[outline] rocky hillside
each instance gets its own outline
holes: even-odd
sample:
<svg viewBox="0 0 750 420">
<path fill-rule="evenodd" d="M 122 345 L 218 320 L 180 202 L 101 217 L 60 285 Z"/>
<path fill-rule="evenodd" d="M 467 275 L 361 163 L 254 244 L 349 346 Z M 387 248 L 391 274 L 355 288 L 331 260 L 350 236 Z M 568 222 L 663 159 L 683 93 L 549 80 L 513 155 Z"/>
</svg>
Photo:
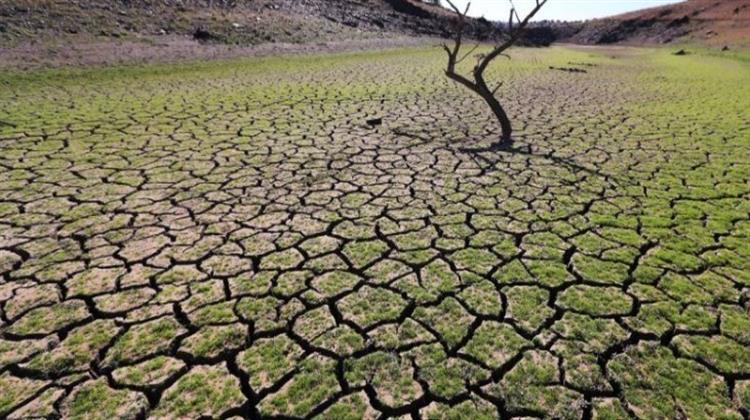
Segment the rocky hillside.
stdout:
<svg viewBox="0 0 750 420">
<path fill-rule="evenodd" d="M 201 41 L 227 44 L 248 45 L 272 42 L 300 43 L 319 42 L 370 37 L 390 34 L 411 35 L 446 36 L 451 26 L 452 16 L 441 7 L 429 5 L 418 0 L 14 0 L 0 2 L 0 40 L 15 41 L 73 36 L 86 36 L 110 38 L 126 38 L 136 36 L 157 37 L 161 35 L 181 35 L 192 36 Z M 472 35 L 479 38 L 493 37 L 494 29 L 489 22 L 479 19 L 471 22 Z"/>
<path fill-rule="evenodd" d="M 689 0 L 677 4 L 642 10 L 608 18 L 594 20 L 584 23 L 578 31 L 566 40 L 587 44 L 629 43 L 635 44 L 656 43 L 697 42 L 716 46 L 731 45 L 750 46 L 750 0 Z"/>
</svg>

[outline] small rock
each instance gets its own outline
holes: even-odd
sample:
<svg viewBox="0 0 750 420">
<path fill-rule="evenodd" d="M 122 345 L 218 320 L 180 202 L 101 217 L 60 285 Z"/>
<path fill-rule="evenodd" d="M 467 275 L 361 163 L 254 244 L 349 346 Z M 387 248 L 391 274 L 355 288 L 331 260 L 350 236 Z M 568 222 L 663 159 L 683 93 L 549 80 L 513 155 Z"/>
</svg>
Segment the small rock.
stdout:
<svg viewBox="0 0 750 420">
<path fill-rule="evenodd" d="M 214 35 L 207 30 L 199 27 L 199 28 L 195 29 L 193 33 L 193 38 L 199 41 L 208 41 L 214 38 Z"/>
<path fill-rule="evenodd" d="M 238 23 L 232 23 L 232 27 L 236 29 L 240 28 L 242 26 Z"/>
</svg>

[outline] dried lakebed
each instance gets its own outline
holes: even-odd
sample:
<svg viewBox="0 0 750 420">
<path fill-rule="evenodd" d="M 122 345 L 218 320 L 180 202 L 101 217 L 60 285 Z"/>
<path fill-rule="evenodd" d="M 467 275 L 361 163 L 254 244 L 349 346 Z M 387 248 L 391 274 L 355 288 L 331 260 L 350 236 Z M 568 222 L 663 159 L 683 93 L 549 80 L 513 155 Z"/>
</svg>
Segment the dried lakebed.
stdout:
<svg viewBox="0 0 750 420">
<path fill-rule="evenodd" d="M 438 48 L 184 65 L 5 73 L 0 76 L 0 348 L 0 417 L 172 417 L 470 418 L 521 417 L 592 418 L 749 418 L 750 398 L 750 61 L 739 53 L 730 58 L 703 51 L 679 58 L 664 50 L 627 49 L 521 49 L 493 68 L 518 132 L 514 150 L 493 150 L 498 128 L 480 102 L 442 76 L 443 57 Z M 379 118 L 383 124 L 371 128 L 365 121 Z M 581 68 L 587 72 L 558 71 L 554 68 Z"/>
</svg>

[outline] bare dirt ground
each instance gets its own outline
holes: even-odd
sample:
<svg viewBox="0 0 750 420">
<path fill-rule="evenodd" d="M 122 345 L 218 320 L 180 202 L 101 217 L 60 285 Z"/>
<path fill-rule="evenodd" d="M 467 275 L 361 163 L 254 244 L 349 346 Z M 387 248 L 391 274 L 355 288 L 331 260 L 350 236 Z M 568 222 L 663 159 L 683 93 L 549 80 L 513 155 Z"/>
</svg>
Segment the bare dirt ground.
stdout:
<svg viewBox="0 0 750 420">
<path fill-rule="evenodd" d="M 114 40 L 107 38 L 98 38 L 64 37 L 60 40 L 54 40 L 27 42 L 10 46 L 0 46 L 0 68 L 25 70 L 45 68 L 103 66 L 190 62 L 206 60 L 218 60 L 247 57 L 261 57 L 278 55 L 361 51 L 427 45 L 438 45 L 442 40 L 426 37 L 413 37 L 394 34 L 386 37 L 376 36 L 346 40 L 337 40 L 303 43 L 289 43 L 277 42 L 243 46 L 214 43 L 203 43 L 187 36 L 164 36 Z"/>
</svg>

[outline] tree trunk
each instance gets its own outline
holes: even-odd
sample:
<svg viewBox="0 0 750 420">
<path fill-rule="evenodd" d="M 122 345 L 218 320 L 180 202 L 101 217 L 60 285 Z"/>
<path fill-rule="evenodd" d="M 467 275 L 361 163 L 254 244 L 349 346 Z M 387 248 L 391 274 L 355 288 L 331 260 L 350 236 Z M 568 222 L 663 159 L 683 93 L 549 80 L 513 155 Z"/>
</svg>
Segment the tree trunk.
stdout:
<svg viewBox="0 0 750 420">
<path fill-rule="evenodd" d="M 474 75 L 477 88 L 476 92 L 482 97 L 491 109 L 500 124 L 502 135 L 498 144 L 502 146 L 510 146 L 512 143 L 512 128 L 511 123 L 505 111 L 501 105 L 487 85 L 482 74 L 476 71 L 476 68 Z"/>
<path fill-rule="evenodd" d="M 491 92 L 481 93 L 482 98 L 485 100 L 500 123 L 502 134 L 500 144 L 505 145 L 510 145 L 512 142 L 512 128 L 511 123 L 506 113 L 501 105 Z"/>
</svg>

